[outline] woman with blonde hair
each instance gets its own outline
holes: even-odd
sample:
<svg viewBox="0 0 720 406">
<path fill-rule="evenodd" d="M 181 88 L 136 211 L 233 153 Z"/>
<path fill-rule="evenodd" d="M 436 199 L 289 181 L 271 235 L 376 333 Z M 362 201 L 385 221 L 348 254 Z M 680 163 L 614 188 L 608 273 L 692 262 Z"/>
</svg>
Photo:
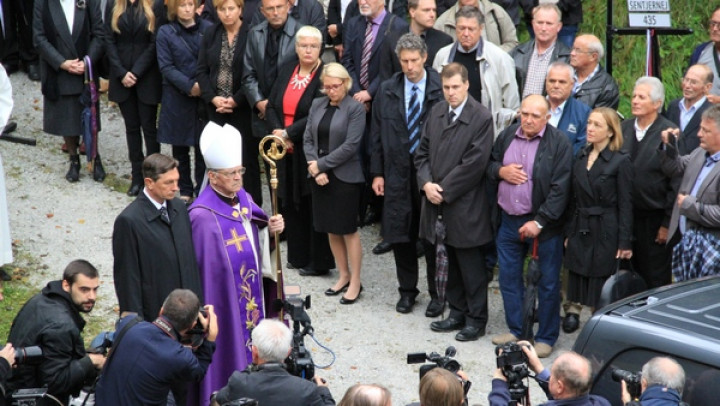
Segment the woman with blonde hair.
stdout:
<svg viewBox="0 0 720 406">
<path fill-rule="evenodd" d="M 347 96 L 353 82 L 346 69 L 338 63 L 329 63 L 325 67 L 320 78 L 326 96 L 314 100 L 308 116 L 303 139 L 308 173 L 312 180 L 312 207 L 314 228 L 317 232 L 328 233 L 330 246 L 340 275 L 334 286 L 325 291 L 326 296 L 334 296 L 346 291 L 340 300 L 340 304 L 353 304 L 359 297 L 363 289 L 360 276 L 362 261 L 362 249 L 358 227 L 358 209 L 364 178 L 358 151 L 365 127 L 365 110 L 363 104 Z"/>
<path fill-rule="evenodd" d="M 615 272 L 619 260 L 632 258 L 632 229 L 633 219 L 632 197 L 633 167 L 628 154 L 621 150 L 623 139 L 617 111 L 606 107 L 598 107 L 590 113 L 587 124 L 587 147 L 580 151 L 573 169 L 572 192 L 569 209 L 570 219 L 567 223 L 565 265 L 569 272 L 563 329 L 567 334 L 579 329 L 579 315 L 583 305 L 595 309 L 604 281 Z"/>
<path fill-rule="evenodd" d="M 105 20 L 107 45 L 106 49 L 109 67 L 109 100 L 118 103 L 125 123 L 126 136 L 132 179 L 127 195 L 136 197 L 143 187 L 142 164 L 145 157 L 160 151 L 156 126 L 158 105 L 161 99 L 161 76 L 158 67 L 156 52 L 156 20 L 152 8 L 152 0 L 108 0 L 105 12 Z M 143 154 L 143 138 L 146 152 Z"/>
<path fill-rule="evenodd" d="M 338 405 L 339 406 L 392 406 L 390 391 L 384 386 L 377 384 L 355 384 L 348 389 Z"/>
</svg>

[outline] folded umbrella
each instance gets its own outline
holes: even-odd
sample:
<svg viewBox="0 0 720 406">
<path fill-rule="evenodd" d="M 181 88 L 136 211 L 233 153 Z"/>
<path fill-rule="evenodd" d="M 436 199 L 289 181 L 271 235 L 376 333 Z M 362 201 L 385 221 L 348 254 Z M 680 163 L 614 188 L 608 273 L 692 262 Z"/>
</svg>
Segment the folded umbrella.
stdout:
<svg viewBox="0 0 720 406">
<path fill-rule="evenodd" d="M 533 330 L 536 308 L 536 303 L 538 287 L 537 286 L 541 276 L 538 253 L 538 240 L 536 237 L 533 242 L 533 247 L 531 260 L 529 261 L 526 273 L 526 285 L 523 306 L 523 320 L 522 331 L 520 339 L 526 340 L 530 340 L 534 337 Z"/>
<path fill-rule="evenodd" d="M 449 266 L 447 250 L 444 241 L 446 237 L 446 226 L 443 221 L 442 206 L 439 206 L 438 211 L 438 215 L 435 226 L 436 260 L 436 273 L 435 278 L 438 297 L 439 301 L 444 302 L 445 300 L 446 287 L 448 279 L 448 270 Z"/>
</svg>

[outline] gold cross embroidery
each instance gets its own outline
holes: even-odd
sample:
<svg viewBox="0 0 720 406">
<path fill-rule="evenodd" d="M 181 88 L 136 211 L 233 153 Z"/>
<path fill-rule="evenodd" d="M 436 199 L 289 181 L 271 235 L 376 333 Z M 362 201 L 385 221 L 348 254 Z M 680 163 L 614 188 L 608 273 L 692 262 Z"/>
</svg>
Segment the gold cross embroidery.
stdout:
<svg viewBox="0 0 720 406">
<path fill-rule="evenodd" d="M 225 241 L 226 245 L 226 246 L 230 246 L 234 245 L 236 247 L 237 251 L 238 252 L 242 252 L 243 250 L 241 243 L 247 240 L 247 236 L 239 236 L 235 228 L 231 229 L 232 238 Z"/>
</svg>

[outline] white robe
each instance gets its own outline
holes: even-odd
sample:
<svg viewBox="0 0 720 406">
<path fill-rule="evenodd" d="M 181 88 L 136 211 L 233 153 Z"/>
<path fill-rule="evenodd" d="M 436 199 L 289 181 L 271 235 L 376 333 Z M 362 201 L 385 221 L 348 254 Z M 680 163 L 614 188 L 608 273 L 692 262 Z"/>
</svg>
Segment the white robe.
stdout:
<svg viewBox="0 0 720 406">
<path fill-rule="evenodd" d="M 3 165 L 1 155 L 0 157 L 0 266 L 12 262 L 13 258 L 7 206 L 6 191 Z M 11 83 L 4 69 L 0 69 L 0 130 L 4 128 L 10 116 L 13 104 Z"/>
</svg>

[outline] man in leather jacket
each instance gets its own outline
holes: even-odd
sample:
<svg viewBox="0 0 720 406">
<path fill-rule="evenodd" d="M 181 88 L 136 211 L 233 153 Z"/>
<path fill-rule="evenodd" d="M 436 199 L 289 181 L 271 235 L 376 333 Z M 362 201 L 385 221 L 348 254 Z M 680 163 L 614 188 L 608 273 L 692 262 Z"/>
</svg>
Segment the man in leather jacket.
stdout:
<svg viewBox="0 0 720 406">
<path fill-rule="evenodd" d="M 69 263 L 64 271 L 62 280 L 52 281 L 38 294 L 32 297 L 22 308 L 13 322 L 8 339 L 15 347 L 40 346 L 43 352 L 43 360 L 37 365 L 22 365 L 15 369 L 8 383 L 7 394 L 16 389 L 48 387 L 48 393 L 66 404 L 70 395 L 79 393 L 85 383 L 90 383 L 104 364 L 105 358 L 100 354 L 86 354 L 82 333 L 85 323 L 81 313 L 89 313 L 94 306 L 99 285 L 98 270 L 86 260 L 76 260 Z"/>
</svg>

